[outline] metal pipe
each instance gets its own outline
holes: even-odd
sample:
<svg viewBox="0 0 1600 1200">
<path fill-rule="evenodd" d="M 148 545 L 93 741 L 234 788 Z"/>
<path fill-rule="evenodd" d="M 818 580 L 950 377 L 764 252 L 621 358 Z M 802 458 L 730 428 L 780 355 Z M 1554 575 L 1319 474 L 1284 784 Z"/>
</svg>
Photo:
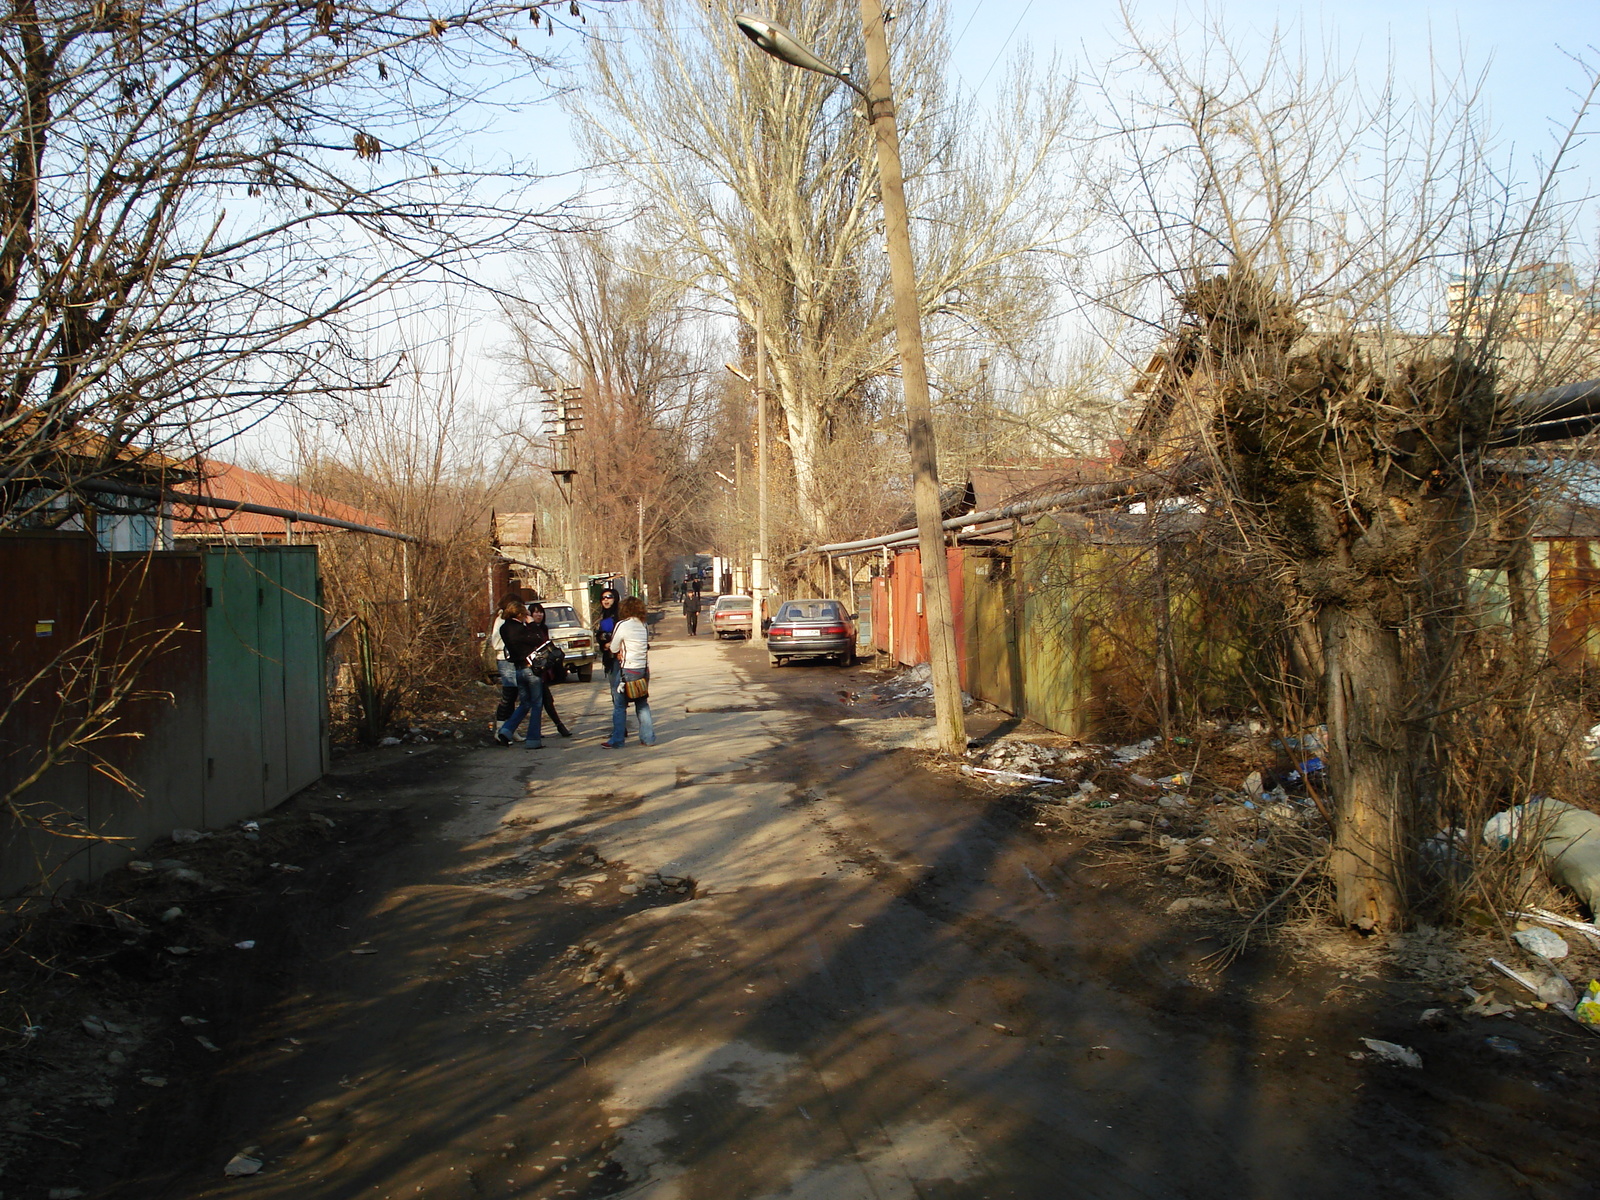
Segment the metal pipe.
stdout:
<svg viewBox="0 0 1600 1200">
<path fill-rule="evenodd" d="M 110 480 L 72 481 L 68 486 L 82 490 L 149 499 L 199 508 L 231 512 L 244 512 L 327 526 L 415 543 L 419 538 L 392 530 L 294 510 L 242 501 L 215 498 Z"/>
<path fill-rule="evenodd" d="M 1185 486 L 1200 474 L 1200 464 L 1186 464 L 1171 473 L 1148 473 L 1125 480 L 1087 485 L 1065 492 L 947 519 L 941 523 L 944 530 L 959 530 L 971 525 L 986 524 L 1038 512 L 1100 502 L 1155 490 L 1160 487 L 1171 489 Z M 917 530 L 911 529 L 850 542 L 825 545 L 813 548 L 810 553 L 833 553 L 891 546 L 917 537 Z"/>
</svg>

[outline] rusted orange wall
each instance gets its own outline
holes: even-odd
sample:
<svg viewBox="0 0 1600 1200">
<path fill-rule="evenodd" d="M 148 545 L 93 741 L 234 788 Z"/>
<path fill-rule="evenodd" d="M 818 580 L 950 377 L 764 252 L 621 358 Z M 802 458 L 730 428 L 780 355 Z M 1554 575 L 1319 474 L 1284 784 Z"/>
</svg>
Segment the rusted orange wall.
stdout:
<svg viewBox="0 0 1600 1200">
<path fill-rule="evenodd" d="M 929 640 L 922 595 L 923 578 L 919 551 L 914 549 L 897 552 L 890 561 L 887 599 L 893 626 L 886 647 L 898 663 L 909 666 L 929 661 Z M 966 687 L 967 675 L 966 652 L 966 623 L 964 613 L 964 551 L 959 547 L 946 547 L 946 559 L 957 645 L 957 654 L 962 686 Z"/>
</svg>

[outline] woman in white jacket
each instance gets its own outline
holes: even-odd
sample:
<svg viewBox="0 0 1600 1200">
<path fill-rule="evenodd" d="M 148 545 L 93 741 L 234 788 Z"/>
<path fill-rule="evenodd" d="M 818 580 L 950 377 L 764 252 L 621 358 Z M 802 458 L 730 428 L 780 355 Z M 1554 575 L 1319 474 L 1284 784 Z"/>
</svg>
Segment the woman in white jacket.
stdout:
<svg viewBox="0 0 1600 1200">
<path fill-rule="evenodd" d="M 623 599 L 620 608 L 621 619 L 615 627 L 609 648 L 618 658 L 622 673 L 613 690 L 613 716 L 611 738 L 602 745 L 612 748 L 623 746 L 626 737 L 627 688 L 630 682 L 644 681 L 646 692 L 633 700 L 638 722 L 640 743 L 647 746 L 655 744 L 656 739 L 648 697 L 648 630 L 644 622 L 647 610 L 643 600 L 637 597 Z"/>
</svg>

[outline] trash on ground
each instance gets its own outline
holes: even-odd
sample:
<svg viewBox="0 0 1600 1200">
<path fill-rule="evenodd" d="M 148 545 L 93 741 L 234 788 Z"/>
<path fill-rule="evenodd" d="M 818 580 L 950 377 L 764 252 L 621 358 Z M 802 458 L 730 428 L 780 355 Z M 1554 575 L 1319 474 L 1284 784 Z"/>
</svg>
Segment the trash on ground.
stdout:
<svg viewBox="0 0 1600 1200">
<path fill-rule="evenodd" d="M 1394 1043 L 1382 1040 L 1364 1037 L 1360 1039 L 1376 1059 L 1389 1064 L 1419 1070 L 1423 1064 L 1420 1056 L 1413 1049 Z"/>
<path fill-rule="evenodd" d="M 262 1168 L 263 1164 L 260 1160 L 241 1154 L 237 1154 L 224 1166 L 224 1174 L 228 1177 L 239 1177 L 257 1174 Z"/>
<path fill-rule="evenodd" d="M 1600 815 L 1548 797 L 1536 797 L 1526 803 L 1498 814 L 1485 823 L 1484 838 L 1492 846 L 1507 850 L 1520 837 L 1536 838 L 1550 876 L 1558 883 L 1572 890 L 1594 912 L 1600 912 Z"/>
<path fill-rule="evenodd" d="M 1512 1039 L 1501 1036 L 1489 1036 L 1484 1039 L 1485 1045 L 1499 1053 L 1509 1056 L 1518 1056 L 1523 1052 L 1520 1044 Z"/>
<path fill-rule="evenodd" d="M 220 1053 L 219 1048 L 208 1038 L 202 1035 L 195 1035 L 194 1039 L 196 1043 L 209 1052 Z"/>
<path fill-rule="evenodd" d="M 967 773 L 979 775 L 995 776 L 1051 784 L 1065 784 L 1067 780 L 1033 774 L 984 768 L 980 768 L 963 765 L 962 770 Z"/>
<path fill-rule="evenodd" d="M 1590 980 L 1583 996 L 1574 1007 L 1574 1017 L 1579 1023 L 1600 1031 L 1600 981 Z"/>
<path fill-rule="evenodd" d="M 1565 958 L 1569 953 L 1569 947 L 1566 941 L 1558 935 L 1545 929 L 1535 927 L 1514 932 L 1511 937 L 1520 946 L 1532 954 L 1551 960 Z"/>
<path fill-rule="evenodd" d="M 208 833 L 186 828 L 174 828 L 170 835 L 173 842 L 179 844 L 191 844 L 212 836 Z"/>
<path fill-rule="evenodd" d="M 242 940 L 234 944 L 235 948 L 241 950 L 250 950 L 254 948 L 257 943 L 253 940 Z"/>
<path fill-rule="evenodd" d="M 1547 924 L 1577 932 L 1588 940 L 1596 950 L 1600 950 L 1600 926 L 1557 914 L 1545 909 L 1535 907 L 1525 912 L 1515 912 L 1508 914 L 1527 920 L 1537 920 Z"/>
<path fill-rule="evenodd" d="M 1573 1007 L 1576 997 L 1569 981 L 1559 974 L 1555 974 L 1541 982 L 1537 983 L 1494 958 L 1489 958 L 1489 965 L 1532 993 L 1545 1003 L 1554 1005 L 1568 1012 Z"/>
</svg>

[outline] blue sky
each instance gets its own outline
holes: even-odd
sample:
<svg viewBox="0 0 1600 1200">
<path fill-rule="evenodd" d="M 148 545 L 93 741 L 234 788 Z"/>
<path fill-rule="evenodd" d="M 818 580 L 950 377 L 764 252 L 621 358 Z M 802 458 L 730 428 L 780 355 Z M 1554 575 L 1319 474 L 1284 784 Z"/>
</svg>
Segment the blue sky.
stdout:
<svg viewBox="0 0 1600 1200">
<path fill-rule="evenodd" d="M 1538 0 L 1434 4 L 1401 0 L 1353 0 L 1339 5 L 1242 0 L 1209 6 L 1152 1 L 1129 5 L 1134 21 L 1153 38 L 1167 32 L 1192 37 L 1202 25 L 1221 22 L 1239 46 L 1261 45 L 1276 27 L 1315 59 L 1325 56 L 1352 65 L 1357 82 L 1375 86 L 1392 62 L 1400 87 L 1426 91 L 1432 76 L 1430 56 L 1475 78 L 1481 71 L 1489 114 L 1500 135 L 1501 156 L 1512 156 L 1524 178 L 1569 122 L 1584 75 L 1569 54 L 1600 62 L 1600 4 Z M 1003 75 L 1008 57 L 1025 48 L 1038 61 L 1058 56 L 1065 71 L 1092 71 L 1113 60 L 1123 39 L 1121 9 L 1113 3 L 1074 4 L 1056 0 L 949 0 L 953 68 L 963 89 L 986 101 Z M 581 168 L 560 107 L 549 100 L 489 116 L 486 129 L 472 140 L 474 156 L 488 160 L 510 153 L 535 156 L 539 169 L 559 175 L 542 190 L 547 203 L 570 198 L 580 186 Z M 469 387 L 496 404 L 520 404 L 491 353 L 504 334 L 488 305 L 464 318 L 456 336 Z M 1600 172 L 1600 146 L 1590 140 L 1573 153 L 1564 189 L 1569 196 L 1591 192 Z M 620 5 L 613 11 L 624 25 L 649 18 L 643 5 Z M 505 265 L 484 264 L 485 274 L 504 277 Z M 743 6 L 760 12 L 761 0 L 744 0 Z M 270 433 L 262 449 L 272 458 Z M 1587 123 L 1600 133 L 1600 116 Z"/>
</svg>

